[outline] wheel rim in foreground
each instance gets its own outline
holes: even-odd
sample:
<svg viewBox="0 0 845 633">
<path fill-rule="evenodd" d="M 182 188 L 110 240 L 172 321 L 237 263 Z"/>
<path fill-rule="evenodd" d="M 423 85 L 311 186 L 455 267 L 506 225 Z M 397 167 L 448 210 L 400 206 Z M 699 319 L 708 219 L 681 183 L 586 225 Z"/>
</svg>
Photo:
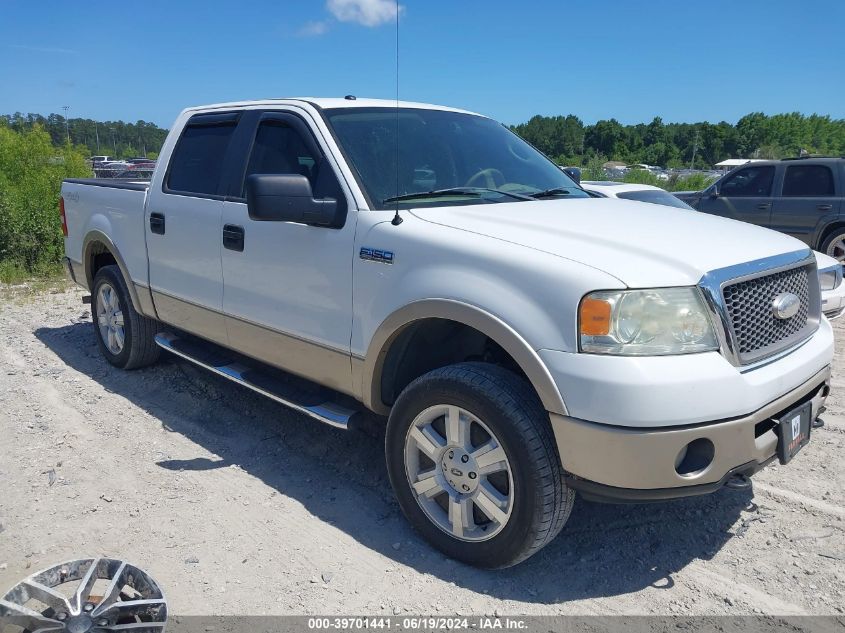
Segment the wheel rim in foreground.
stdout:
<svg viewBox="0 0 845 633">
<path fill-rule="evenodd" d="M 114 288 L 108 283 L 103 283 L 99 288 L 97 306 L 97 321 L 101 338 L 109 351 L 113 354 L 120 354 L 123 349 L 125 341 L 124 319 L 118 295 Z"/>
<path fill-rule="evenodd" d="M 479 542 L 492 538 L 505 527 L 513 510 L 513 478 L 509 461 L 499 440 L 480 419 L 465 409 L 452 405 L 438 405 L 424 410 L 413 420 L 406 437 L 404 455 L 406 475 L 419 505 L 428 518 L 443 531 L 460 540 Z"/>
<path fill-rule="evenodd" d="M 53 632 L 84 633 L 99 631 L 131 631 L 135 633 L 162 633 L 165 629 L 167 614 L 166 600 L 154 579 L 141 569 L 120 560 L 104 558 L 89 558 L 63 563 L 32 575 L 16 585 L 0 598 L 0 633 L 4 632 L 8 626 L 19 627 L 29 633 Z"/>
</svg>

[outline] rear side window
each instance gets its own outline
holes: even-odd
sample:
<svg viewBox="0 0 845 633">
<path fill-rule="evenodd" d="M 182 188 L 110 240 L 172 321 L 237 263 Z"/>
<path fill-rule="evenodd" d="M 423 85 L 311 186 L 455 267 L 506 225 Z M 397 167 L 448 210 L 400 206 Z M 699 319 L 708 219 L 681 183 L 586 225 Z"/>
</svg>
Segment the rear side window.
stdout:
<svg viewBox="0 0 845 633">
<path fill-rule="evenodd" d="M 720 194 L 724 196 L 745 197 L 766 197 L 771 195 L 772 184 L 774 175 L 774 166 L 760 166 L 758 167 L 747 167 L 727 177 L 719 189 Z"/>
<path fill-rule="evenodd" d="M 237 119 L 233 116 L 194 116 L 184 130 L 171 158 L 166 188 L 175 192 L 203 195 L 213 195 L 217 194 L 223 167 L 224 159 L 229 142 L 237 124 Z"/>
<path fill-rule="evenodd" d="M 783 196 L 796 197 L 821 197 L 834 195 L 834 186 L 833 173 L 829 167 L 822 165 L 811 165 L 795 165 L 787 167 L 783 188 Z"/>
</svg>

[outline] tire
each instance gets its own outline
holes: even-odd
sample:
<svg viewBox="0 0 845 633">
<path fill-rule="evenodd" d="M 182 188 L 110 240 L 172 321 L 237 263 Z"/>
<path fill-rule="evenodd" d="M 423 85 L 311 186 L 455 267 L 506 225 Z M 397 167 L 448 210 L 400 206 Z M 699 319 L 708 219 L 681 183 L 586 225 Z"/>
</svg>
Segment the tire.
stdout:
<svg viewBox="0 0 845 633">
<path fill-rule="evenodd" d="M 401 393 L 390 414 L 385 439 L 386 460 L 391 483 L 406 519 L 435 547 L 454 559 L 483 568 L 505 568 L 523 561 L 541 549 L 559 533 L 568 518 L 574 502 L 574 492 L 564 484 L 562 468 L 548 416 L 533 389 L 522 378 L 498 366 L 472 362 L 436 369 L 416 379 Z"/>
<path fill-rule="evenodd" d="M 845 262 L 845 227 L 840 227 L 832 231 L 823 241 L 819 249 L 822 252 L 836 259 L 841 262 Z"/>
<path fill-rule="evenodd" d="M 98 270 L 95 276 L 92 295 L 92 321 L 99 349 L 108 362 L 121 369 L 134 369 L 151 365 L 159 359 L 160 349 L 155 343 L 154 338 L 158 330 L 158 321 L 141 315 L 135 310 L 125 281 L 117 265 L 108 265 Z"/>
</svg>

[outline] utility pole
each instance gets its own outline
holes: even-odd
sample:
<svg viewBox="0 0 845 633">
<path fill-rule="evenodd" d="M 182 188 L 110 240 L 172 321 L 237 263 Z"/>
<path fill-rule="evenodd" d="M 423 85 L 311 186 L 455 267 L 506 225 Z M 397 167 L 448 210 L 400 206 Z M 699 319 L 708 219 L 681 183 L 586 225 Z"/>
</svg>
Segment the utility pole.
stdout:
<svg viewBox="0 0 845 633">
<path fill-rule="evenodd" d="M 100 144 L 99 139 L 97 122 L 95 120 L 95 133 L 96 139 L 97 153 L 100 154 Z"/>
<path fill-rule="evenodd" d="M 694 165 L 695 157 L 697 152 L 699 139 L 699 132 L 696 128 L 694 139 L 693 150 L 691 162 L 690 166 L 690 170 L 694 169 Z"/>
<path fill-rule="evenodd" d="M 115 130 L 114 128 L 110 128 L 112 138 L 113 142 L 114 155 L 114 159 L 117 159 L 117 154 L 115 136 Z"/>
<path fill-rule="evenodd" d="M 68 111 L 70 106 L 66 105 L 61 107 L 64 110 L 65 116 L 64 116 L 66 128 L 67 143 L 70 145 L 69 127 L 68 118 Z"/>
</svg>

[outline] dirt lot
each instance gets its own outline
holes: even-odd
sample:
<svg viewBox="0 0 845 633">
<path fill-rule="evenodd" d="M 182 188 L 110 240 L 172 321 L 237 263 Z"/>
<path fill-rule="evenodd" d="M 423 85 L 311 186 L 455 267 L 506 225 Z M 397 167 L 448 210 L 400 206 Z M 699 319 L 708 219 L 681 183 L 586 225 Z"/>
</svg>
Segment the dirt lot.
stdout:
<svg viewBox="0 0 845 633">
<path fill-rule="evenodd" d="M 814 432 L 812 444 L 787 468 L 771 466 L 755 478 L 754 491 L 724 491 L 706 497 L 649 506 L 604 506 L 578 500 L 572 518 L 556 541 L 528 562 L 506 571 L 483 572 L 447 560 L 416 536 L 403 519 L 392 496 L 383 463 L 381 439 L 359 431 L 344 432 L 314 422 L 172 357 L 146 370 L 127 373 L 112 368 L 99 355 L 81 291 L 68 288 L 39 291 L 0 288 L 0 591 L 36 570 L 67 559 L 103 555 L 126 559 L 146 569 L 163 585 L 174 614 L 621 614 L 832 614 L 845 612 L 845 355 L 842 345 L 845 324 L 836 325 L 840 341 L 825 428 Z"/>
</svg>

